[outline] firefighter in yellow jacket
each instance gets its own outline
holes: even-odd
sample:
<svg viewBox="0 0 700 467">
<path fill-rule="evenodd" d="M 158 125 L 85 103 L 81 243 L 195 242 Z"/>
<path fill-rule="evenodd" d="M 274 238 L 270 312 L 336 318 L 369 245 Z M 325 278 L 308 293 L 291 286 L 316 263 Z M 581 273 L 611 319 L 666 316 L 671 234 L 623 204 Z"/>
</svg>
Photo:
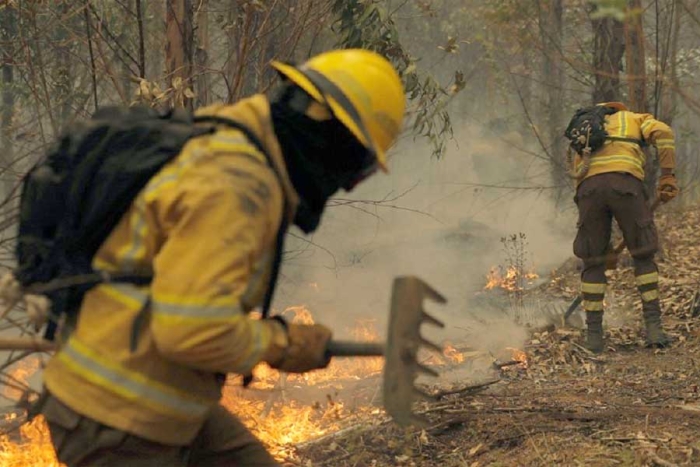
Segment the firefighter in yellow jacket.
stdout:
<svg viewBox="0 0 700 467">
<path fill-rule="evenodd" d="M 153 272 L 154 280 L 148 288 L 129 285 L 100 285 L 86 294 L 74 332 L 43 372 L 48 395 L 42 406 L 59 460 L 69 466 L 272 466 L 278 464 L 240 422 L 219 405 L 223 381 L 220 375 L 231 373 L 246 375 L 261 361 L 286 372 L 303 372 L 327 366 L 325 347 L 332 334 L 325 326 L 288 324 L 274 319 L 255 320 L 246 315 L 261 303 L 271 271 L 278 230 L 283 216 L 308 233 L 317 228 L 327 199 L 340 189 L 349 190 L 378 169 L 386 169 L 386 153 L 401 131 L 405 105 L 404 91 L 398 75 L 387 60 L 371 51 L 345 50 L 322 53 L 299 67 L 272 62 L 285 80 L 274 98 L 257 95 L 233 105 L 216 105 L 199 110 L 198 114 L 224 117 L 244 124 L 260 140 L 274 167 L 241 131 L 222 126 L 213 134 L 190 140 L 178 156 L 151 180 L 94 257 L 96 270 Z"/>
<path fill-rule="evenodd" d="M 588 161 L 577 155 L 574 169 L 580 173 L 575 199 L 579 212 L 578 231 L 574 244 L 574 252 L 584 263 L 581 286 L 587 326 L 587 347 L 594 352 L 602 352 L 604 348 L 602 323 L 606 285 L 606 256 L 609 252 L 612 218 L 617 221 L 634 262 L 634 274 L 642 302 L 647 344 L 651 346 L 667 346 L 669 341 L 661 326 L 661 311 L 659 298 L 658 271 L 654 258 L 658 245 L 657 233 L 649 203 L 643 186 L 645 157 L 641 144 L 656 146 L 661 170 L 657 195 L 661 202 L 667 202 L 677 196 L 678 190 L 675 174 L 675 157 L 674 134 L 669 126 L 647 114 L 630 112 L 623 103 L 612 102 L 598 104 L 611 110 L 605 117 L 605 129 L 608 135 L 603 146 L 591 155 Z"/>
</svg>

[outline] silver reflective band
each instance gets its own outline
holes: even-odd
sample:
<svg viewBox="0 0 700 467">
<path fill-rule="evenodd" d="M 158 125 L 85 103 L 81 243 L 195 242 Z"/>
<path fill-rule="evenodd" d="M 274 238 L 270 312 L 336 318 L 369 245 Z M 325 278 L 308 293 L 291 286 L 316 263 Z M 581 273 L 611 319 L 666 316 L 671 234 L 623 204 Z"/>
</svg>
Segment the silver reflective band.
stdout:
<svg viewBox="0 0 700 467">
<path fill-rule="evenodd" d="M 68 357 L 83 367 L 113 384 L 125 389 L 136 397 L 141 397 L 155 402 L 175 412 L 179 412 L 194 417 L 199 417 L 204 416 L 209 409 L 208 405 L 193 402 L 159 390 L 151 386 L 141 384 L 102 366 L 98 363 L 88 357 L 83 355 L 71 347 L 70 343 L 61 350 Z"/>
<path fill-rule="evenodd" d="M 174 316 L 209 318 L 220 318 L 233 317 L 243 315 L 240 307 L 233 305 L 218 306 L 194 305 L 185 305 L 160 302 L 153 300 L 153 312 L 157 314 L 162 314 Z"/>
</svg>

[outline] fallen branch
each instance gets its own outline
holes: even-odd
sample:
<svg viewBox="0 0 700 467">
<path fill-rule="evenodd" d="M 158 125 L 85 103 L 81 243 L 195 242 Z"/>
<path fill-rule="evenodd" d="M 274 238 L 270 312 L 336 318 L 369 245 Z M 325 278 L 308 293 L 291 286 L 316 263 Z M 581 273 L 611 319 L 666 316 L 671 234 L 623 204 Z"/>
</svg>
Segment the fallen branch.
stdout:
<svg viewBox="0 0 700 467">
<path fill-rule="evenodd" d="M 670 441 L 670 438 L 657 438 L 647 437 L 632 436 L 628 437 L 604 437 L 599 439 L 602 441 L 607 441 L 622 442 L 620 443 L 627 442 L 655 442 L 666 443 Z"/>
<path fill-rule="evenodd" d="M 485 389 L 488 387 L 501 381 L 501 379 L 497 379 L 489 381 L 456 389 L 442 391 L 432 394 L 438 400 L 450 395 L 469 393 L 475 393 Z"/>
<path fill-rule="evenodd" d="M 661 466 L 662 467 L 678 467 L 678 464 L 662 459 L 662 458 L 655 454 L 651 454 L 647 457 L 653 462 L 657 465 Z"/>
<path fill-rule="evenodd" d="M 425 430 L 432 435 L 436 435 L 444 432 L 450 429 L 461 426 L 468 422 L 473 417 L 454 417 L 431 426 Z"/>
<path fill-rule="evenodd" d="M 356 434 L 360 434 L 374 430 L 376 430 L 378 426 L 384 425 L 390 421 L 390 419 L 384 420 L 377 424 L 358 423 L 342 429 L 338 431 L 324 435 L 318 438 L 303 442 L 295 445 L 295 449 L 304 450 L 319 445 L 320 445 L 332 440 L 336 440 L 347 435 Z"/>
<path fill-rule="evenodd" d="M 504 362 L 494 361 L 492 365 L 495 369 L 500 369 L 511 366 L 519 365 L 523 364 L 523 362 L 519 360 L 512 360 Z"/>
</svg>

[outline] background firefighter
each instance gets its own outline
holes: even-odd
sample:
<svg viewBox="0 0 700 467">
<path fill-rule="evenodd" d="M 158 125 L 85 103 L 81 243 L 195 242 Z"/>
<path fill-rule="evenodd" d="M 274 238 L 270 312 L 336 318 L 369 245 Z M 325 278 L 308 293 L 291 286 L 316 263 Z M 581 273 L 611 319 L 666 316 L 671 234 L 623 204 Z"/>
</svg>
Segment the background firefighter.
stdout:
<svg viewBox="0 0 700 467">
<path fill-rule="evenodd" d="M 103 284 L 86 293 L 75 331 L 44 369 L 46 393 L 41 410 L 47 420 L 59 460 L 69 466 L 215 466 L 269 466 L 278 465 L 241 422 L 219 405 L 224 373 L 249 374 L 260 361 L 286 372 L 303 372 L 327 366 L 326 346 L 332 334 L 325 326 L 288 324 L 275 319 L 254 320 L 247 313 L 261 304 L 273 266 L 279 226 L 289 220 L 308 233 L 317 229 L 327 199 L 340 189 L 349 190 L 378 169 L 386 169 L 386 152 L 400 134 L 405 106 L 404 91 L 398 75 L 387 60 L 371 51 L 345 50 L 320 54 L 299 67 L 273 62 L 285 80 L 273 98 L 257 95 L 233 105 L 216 105 L 199 110 L 198 114 L 232 119 L 245 125 L 269 154 L 273 166 L 242 131 L 222 125 L 216 132 L 190 140 L 179 154 L 147 184 L 93 259 L 96 270 L 153 272 L 153 281 L 147 288 L 123 284 Z M 148 313 L 144 320 L 137 319 L 145 308 Z"/>
<path fill-rule="evenodd" d="M 661 202 L 667 202 L 677 196 L 678 190 L 675 174 L 675 155 L 674 136 L 670 127 L 649 115 L 631 112 L 620 102 L 598 104 L 611 109 L 611 113 L 605 116 L 605 129 L 610 137 L 599 150 L 590 155 L 590 159 L 577 155 L 574 161 L 574 172 L 580 173 L 575 199 L 579 211 L 578 230 L 573 246 L 575 255 L 583 260 L 584 266 L 581 278 L 581 290 L 587 325 L 587 347 L 594 352 L 602 352 L 604 348 L 602 321 L 604 308 L 606 256 L 610 251 L 612 218 L 617 221 L 634 262 L 634 270 L 637 287 L 641 296 L 647 344 L 651 346 L 666 346 L 670 341 L 661 328 L 661 311 L 659 298 L 658 271 L 654 258 L 658 245 L 657 233 L 648 199 L 643 186 L 645 157 L 640 143 L 653 145 L 657 148 L 661 171 L 657 195 Z M 584 170 L 580 170 L 584 164 L 589 166 Z"/>
</svg>

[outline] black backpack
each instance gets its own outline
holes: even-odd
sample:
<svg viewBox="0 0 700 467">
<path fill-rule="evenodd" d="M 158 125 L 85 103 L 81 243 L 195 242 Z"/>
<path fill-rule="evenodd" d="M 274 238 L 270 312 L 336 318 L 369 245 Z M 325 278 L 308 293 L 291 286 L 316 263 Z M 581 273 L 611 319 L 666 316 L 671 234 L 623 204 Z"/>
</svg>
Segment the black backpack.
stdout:
<svg viewBox="0 0 700 467">
<path fill-rule="evenodd" d="M 605 116 L 616 113 L 617 109 L 601 106 L 590 106 L 592 107 L 581 108 L 576 111 L 569 124 L 564 134 L 570 141 L 570 147 L 580 155 L 584 155 L 584 149 L 589 148 L 591 154 L 600 149 L 609 137 L 605 127 Z"/>
<path fill-rule="evenodd" d="M 44 338 L 53 339 L 59 319 L 63 314 L 75 319 L 85 293 L 92 287 L 104 282 L 125 282 L 140 285 L 149 284 L 151 276 L 130 273 L 110 274 L 93 270 L 91 265 L 93 257 L 149 180 L 168 162 L 178 155 L 186 142 L 195 137 L 213 132 L 216 124 L 223 124 L 240 130 L 264 154 L 273 170 L 275 166 L 255 135 L 238 122 L 220 117 L 195 117 L 184 109 L 160 113 L 148 107 L 131 107 L 106 107 L 96 112 L 91 119 L 73 125 L 65 131 L 47 155 L 29 171 L 23 180 L 20 203 L 18 240 L 15 253 L 17 264 L 14 274 L 26 292 L 47 295 L 52 303 L 49 323 Z M 281 256 L 282 242 L 286 228 L 284 221 L 277 236 L 277 250 L 271 279 L 265 299 L 264 312 L 269 310 Z"/>
<path fill-rule="evenodd" d="M 569 139 L 571 148 L 583 157 L 585 148 L 590 148 L 590 155 L 599 150 L 604 144 L 606 140 L 623 141 L 635 143 L 643 147 L 645 146 L 644 141 L 632 138 L 618 137 L 610 136 L 605 128 L 605 117 L 616 113 L 619 110 L 611 107 L 597 105 L 578 109 L 570 121 L 564 134 L 565 137 Z"/>
</svg>

